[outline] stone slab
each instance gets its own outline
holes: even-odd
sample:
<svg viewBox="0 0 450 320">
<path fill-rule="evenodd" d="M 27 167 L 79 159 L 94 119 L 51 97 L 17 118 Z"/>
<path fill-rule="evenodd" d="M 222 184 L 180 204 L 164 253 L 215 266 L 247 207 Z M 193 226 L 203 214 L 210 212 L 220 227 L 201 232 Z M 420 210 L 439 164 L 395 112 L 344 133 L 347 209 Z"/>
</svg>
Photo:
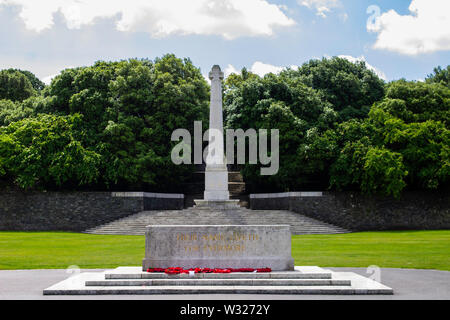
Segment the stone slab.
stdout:
<svg viewBox="0 0 450 320">
<path fill-rule="evenodd" d="M 173 199 L 184 199 L 184 194 L 176 194 L 158 193 L 138 192 L 113 192 L 111 193 L 112 197 L 128 197 L 135 198 L 133 197 L 150 198 Z"/>
<path fill-rule="evenodd" d="M 294 269 L 294 261 L 291 255 L 291 234 L 289 225 L 243 225 L 239 226 L 227 225 L 216 226 L 212 225 L 197 226 L 193 225 L 175 225 L 169 226 L 159 225 L 147 226 L 145 257 L 143 261 L 143 270 L 150 268 L 158 268 L 181 267 L 185 269 L 194 268 L 270 268 L 274 271 L 286 271 Z"/>
<path fill-rule="evenodd" d="M 280 193 L 260 194 L 251 194 L 249 195 L 250 199 L 261 199 L 280 198 L 301 197 L 321 197 L 323 196 L 323 192 L 288 192 L 284 193 Z"/>
</svg>

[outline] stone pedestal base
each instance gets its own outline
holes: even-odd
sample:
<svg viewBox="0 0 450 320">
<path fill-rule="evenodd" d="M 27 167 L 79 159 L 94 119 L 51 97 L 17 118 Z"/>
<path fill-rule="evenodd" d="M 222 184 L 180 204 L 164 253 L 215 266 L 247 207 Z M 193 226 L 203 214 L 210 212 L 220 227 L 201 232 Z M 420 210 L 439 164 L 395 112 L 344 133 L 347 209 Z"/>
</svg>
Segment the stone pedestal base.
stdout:
<svg viewBox="0 0 450 320">
<path fill-rule="evenodd" d="M 203 200 L 194 200 L 195 204 L 196 204 L 194 208 L 199 209 L 238 209 L 242 208 L 239 205 L 239 200 L 225 200 L 221 201 Z"/>
<path fill-rule="evenodd" d="M 227 170 L 225 166 L 221 167 L 213 167 L 207 166 L 205 173 L 205 185 L 204 200 L 216 200 L 223 201 L 229 199 L 228 182 L 228 174 Z"/>
<path fill-rule="evenodd" d="M 204 194 L 204 199 L 208 201 L 224 201 L 229 200 L 230 196 L 228 191 L 220 190 L 216 190 L 212 191 L 205 191 Z"/>
</svg>

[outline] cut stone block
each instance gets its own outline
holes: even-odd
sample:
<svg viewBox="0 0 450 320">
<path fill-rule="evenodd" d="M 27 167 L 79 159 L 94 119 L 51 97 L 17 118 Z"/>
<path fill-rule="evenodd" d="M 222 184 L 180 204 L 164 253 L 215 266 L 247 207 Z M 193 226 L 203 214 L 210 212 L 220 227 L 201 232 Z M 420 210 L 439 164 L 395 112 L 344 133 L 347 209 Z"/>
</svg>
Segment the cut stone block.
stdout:
<svg viewBox="0 0 450 320">
<path fill-rule="evenodd" d="M 291 240 L 290 225 L 273 225 L 259 226 L 255 225 L 239 226 L 232 226 L 228 225 L 222 226 L 185 226 L 148 226 L 146 234 L 146 245 L 145 258 L 143 262 L 143 270 L 150 268 L 158 268 L 181 267 L 185 269 L 196 268 L 269 268 L 275 271 L 281 271 L 294 270 L 294 261 L 291 255 Z"/>
</svg>

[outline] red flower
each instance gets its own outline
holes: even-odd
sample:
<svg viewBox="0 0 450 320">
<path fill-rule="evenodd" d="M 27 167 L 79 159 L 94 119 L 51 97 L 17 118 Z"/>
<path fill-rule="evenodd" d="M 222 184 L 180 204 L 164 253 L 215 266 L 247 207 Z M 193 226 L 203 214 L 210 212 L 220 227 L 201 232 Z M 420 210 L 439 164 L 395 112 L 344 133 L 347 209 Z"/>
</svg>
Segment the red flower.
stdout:
<svg viewBox="0 0 450 320">
<path fill-rule="evenodd" d="M 158 268 L 151 268 L 147 269 L 147 272 L 152 273 L 160 273 L 164 272 L 170 275 L 183 274 L 187 274 L 191 271 L 194 271 L 196 273 L 221 273 L 242 272 L 272 272 L 271 268 L 261 268 L 257 269 L 249 268 L 236 268 L 238 269 L 228 268 L 224 269 L 218 268 L 214 269 L 206 268 L 196 268 L 184 269 L 180 267 L 171 267 L 166 269 Z"/>
<path fill-rule="evenodd" d="M 231 272 L 253 272 L 256 270 L 252 268 L 239 268 L 237 269 L 230 269 Z"/>
<path fill-rule="evenodd" d="M 231 271 L 232 270 L 226 269 L 214 269 L 214 273 L 230 273 Z"/>
<path fill-rule="evenodd" d="M 173 275 L 182 273 L 184 271 L 183 269 L 179 267 L 174 267 L 176 268 L 167 268 L 165 271 L 166 274 Z"/>
</svg>

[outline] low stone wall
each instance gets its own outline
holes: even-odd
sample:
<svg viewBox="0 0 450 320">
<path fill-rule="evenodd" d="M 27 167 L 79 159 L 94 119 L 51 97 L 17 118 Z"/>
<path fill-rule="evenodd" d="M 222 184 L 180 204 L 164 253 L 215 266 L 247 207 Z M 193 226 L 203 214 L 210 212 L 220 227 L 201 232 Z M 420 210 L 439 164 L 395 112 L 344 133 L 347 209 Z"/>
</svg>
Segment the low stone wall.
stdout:
<svg viewBox="0 0 450 320">
<path fill-rule="evenodd" d="M 5 231 L 71 231 L 78 232 L 146 210 L 167 210 L 182 209 L 184 205 L 184 194 L 160 194 L 137 192 L 20 192 L 0 192 L 0 230 Z"/>
<path fill-rule="evenodd" d="M 389 197 L 367 196 L 354 192 L 300 193 L 292 192 L 277 194 L 260 194 L 250 195 L 250 208 L 262 210 L 289 210 L 341 227 L 354 231 L 401 230 L 427 230 L 450 229 L 450 206 L 448 194 L 444 192 L 405 192 L 400 199 L 394 199 Z"/>
</svg>

